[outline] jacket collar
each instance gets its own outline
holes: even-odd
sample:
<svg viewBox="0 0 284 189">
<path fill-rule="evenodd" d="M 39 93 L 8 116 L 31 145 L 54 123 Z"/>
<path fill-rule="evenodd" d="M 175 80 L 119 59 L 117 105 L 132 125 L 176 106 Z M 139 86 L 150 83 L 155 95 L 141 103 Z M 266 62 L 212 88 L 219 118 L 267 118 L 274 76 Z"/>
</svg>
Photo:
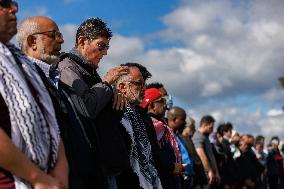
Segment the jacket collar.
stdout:
<svg viewBox="0 0 284 189">
<path fill-rule="evenodd" d="M 89 72 L 91 73 L 95 72 L 98 67 L 96 67 L 98 66 L 94 64 L 89 61 L 84 57 L 82 56 L 76 47 L 75 47 L 71 49 L 70 52 L 72 54 L 76 56 L 77 58 L 77 63 L 81 64 L 79 65 L 81 66 Z"/>
</svg>

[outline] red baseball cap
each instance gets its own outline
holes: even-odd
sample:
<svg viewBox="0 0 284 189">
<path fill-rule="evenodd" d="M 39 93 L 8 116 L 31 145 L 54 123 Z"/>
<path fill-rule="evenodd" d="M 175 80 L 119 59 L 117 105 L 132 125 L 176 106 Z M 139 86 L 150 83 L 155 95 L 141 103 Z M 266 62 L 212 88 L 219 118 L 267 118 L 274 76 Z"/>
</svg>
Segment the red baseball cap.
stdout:
<svg viewBox="0 0 284 189">
<path fill-rule="evenodd" d="M 155 88 L 150 88 L 148 90 L 147 88 L 144 92 L 144 94 L 143 103 L 139 105 L 142 106 L 140 107 L 146 108 L 149 104 L 155 100 L 159 99 L 161 96 L 162 98 L 162 96 L 159 90 Z"/>
</svg>

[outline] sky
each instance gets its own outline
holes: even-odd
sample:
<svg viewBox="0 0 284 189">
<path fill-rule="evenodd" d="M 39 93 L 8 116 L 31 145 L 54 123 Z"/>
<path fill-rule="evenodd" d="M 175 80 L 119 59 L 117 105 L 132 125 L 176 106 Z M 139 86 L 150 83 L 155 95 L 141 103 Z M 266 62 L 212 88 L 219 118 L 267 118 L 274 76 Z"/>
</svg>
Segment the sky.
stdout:
<svg viewBox="0 0 284 189">
<path fill-rule="evenodd" d="M 189 116 L 193 117 L 199 126 L 199 120 L 203 115 L 210 114 L 216 118 L 216 126 L 222 122 L 231 122 L 236 130 L 241 134 L 249 133 L 255 135 L 262 134 L 268 139 L 272 136 L 277 135 L 284 141 L 284 112 L 282 108 L 284 104 L 284 91 L 277 79 L 284 75 L 284 0 L 262 0 L 211 0 L 106 0 L 102 1 L 92 0 L 30 0 L 28 1 L 18 1 L 20 8 L 18 15 L 19 22 L 28 16 L 43 15 L 51 17 L 58 25 L 64 37 L 63 52 L 73 48 L 76 30 L 85 19 L 92 17 L 98 17 L 105 21 L 114 33 L 107 56 L 100 63 L 99 72 L 102 76 L 110 68 L 126 62 L 138 62 L 146 66 L 153 76 L 148 82 L 161 82 L 173 97 L 174 105 L 184 108 Z"/>
</svg>

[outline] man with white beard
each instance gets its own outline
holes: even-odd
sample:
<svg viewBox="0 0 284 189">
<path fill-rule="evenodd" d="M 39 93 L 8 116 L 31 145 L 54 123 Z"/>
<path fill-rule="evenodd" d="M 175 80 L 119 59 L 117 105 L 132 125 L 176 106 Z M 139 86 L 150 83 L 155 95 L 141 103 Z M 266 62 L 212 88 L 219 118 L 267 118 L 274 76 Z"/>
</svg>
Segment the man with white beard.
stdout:
<svg viewBox="0 0 284 189">
<path fill-rule="evenodd" d="M 146 111 L 138 105 L 143 102 L 143 95 L 145 87 L 145 81 L 152 76 L 145 67 L 137 63 L 127 63 L 120 66 L 127 66 L 129 69 L 129 73 L 118 78 L 115 84 L 115 88 L 124 95 L 129 103 L 125 109 L 121 112 L 120 119 L 120 126 L 122 126 L 121 132 L 128 134 L 124 134 L 125 142 L 128 151 L 130 164 L 130 168 L 124 171 L 116 177 L 117 187 L 119 189 L 162 189 L 161 181 L 158 175 L 157 165 L 158 161 L 158 144 L 156 139 L 155 130 L 151 120 Z"/>
<path fill-rule="evenodd" d="M 58 27 L 54 21 L 47 17 L 41 16 L 33 16 L 35 17 L 30 17 L 22 21 L 18 27 L 17 40 L 21 49 L 22 49 L 25 54 L 29 56 L 29 58 L 39 66 L 46 76 L 46 77 L 51 79 L 52 82 L 57 83 L 59 77 L 59 73 L 51 73 L 50 69 L 52 65 L 60 60 L 59 55 L 60 55 L 61 45 L 64 42 L 63 37 L 58 28 Z"/>
<path fill-rule="evenodd" d="M 89 188 L 90 186 L 89 182 L 95 178 L 92 172 L 93 167 L 92 164 L 94 154 L 93 147 L 90 141 L 90 137 L 93 137 L 88 130 L 88 125 L 82 123 L 78 115 L 78 112 L 74 109 L 74 105 L 71 99 L 67 94 L 63 84 L 59 81 L 60 75 L 59 71 L 53 69 L 53 65 L 60 61 L 59 57 L 62 43 L 64 42 L 63 37 L 54 21 L 47 17 L 41 16 L 33 16 L 35 17 L 30 17 L 22 21 L 18 27 L 18 31 L 17 38 L 19 45 L 28 58 L 37 65 L 36 67 L 43 81 L 51 96 L 55 109 L 57 121 L 58 121 L 62 138 L 65 146 L 65 151 L 69 166 L 69 179 L 68 178 L 68 174 L 62 173 L 59 176 L 67 182 L 69 180 L 69 187 L 70 189 L 81 188 Z"/>
</svg>

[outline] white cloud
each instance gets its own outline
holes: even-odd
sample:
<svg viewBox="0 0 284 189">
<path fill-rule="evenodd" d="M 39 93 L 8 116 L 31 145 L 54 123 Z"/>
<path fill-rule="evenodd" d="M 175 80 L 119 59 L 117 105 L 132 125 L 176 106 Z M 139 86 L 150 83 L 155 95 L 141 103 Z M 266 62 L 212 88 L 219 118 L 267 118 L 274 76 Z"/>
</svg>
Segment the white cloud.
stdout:
<svg viewBox="0 0 284 189">
<path fill-rule="evenodd" d="M 261 21 L 256 23 L 252 25 L 252 34 L 255 39 L 259 44 L 264 46 L 266 45 L 270 45 L 272 41 L 273 42 L 279 39 L 279 37 L 283 36 L 282 31 L 283 33 L 283 27 L 278 23 L 274 21 L 267 21 L 263 20 Z"/>
<path fill-rule="evenodd" d="M 212 48 L 213 46 L 213 45 L 212 41 L 211 41 L 209 36 L 204 34 L 200 34 L 202 35 L 198 35 L 194 38 L 196 39 L 193 39 L 193 45 L 197 48 Z"/>
<path fill-rule="evenodd" d="M 115 34 L 113 38 L 111 39 L 110 44 L 110 49 L 108 53 L 112 55 L 111 56 L 116 58 L 123 57 L 126 55 L 133 55 L 131 54 L 137 55 L 141 54 L 143 52 L 144 46 L 143 41 L 142 43 L 141 39 L 134 37 L 125 37 L 118 34 Z"/>
<path fill-rule="evenodd" d="M 72 48 L 75 46 L 75 39 L 76 33 L 78 26 L 73 24 L 63 24 L 65 25 L 61 25 L 59 26 L 61 33 L 62 33 L 64 38 L 64 42 L 62 46 L 62 51 L 67 52 Z"/>
<path fill-rule="evenodd" d="M 270 117 L 269 119 L 262 119 L 259 124 L 260 124 L 261 128 L 261 132 L 262 132 L 264 136 L 270 136 L 268 137 L 275 136 L 279 136 L 282 140 L 284 139 L 283 128 L 283 124 L 280 124 L 284 122 L 284 117 L 282 113 L 282 115 Z"/>
<path fill-rule="evenodd" d="M 220 93 L 222 91 L 222 87 L 219 83 L 215 82 L 209 82 L 205 84 L 204 89 L 201 94 L 201 96 L 205 96 L 205 97 L 214 95 Z"/>
<path fill-rule="evenodd" d="M 269 116 L 273 117 L 283 115 L 283 110 L 273 109 L 271 110 L 270 110 L 267 112 L 267 116 Z"/>
<path fill-rule="evenodd" d="M 283 103 L 284 106 L 284 93 L 283 89 L 279 88 L 273 88 L 269 89 L 264 93 L 263 93 L 261 97 L 266 101 L 272 104 L 275 103 Z"/>
<path fill-rule="evenodd" d="M 142 40 L 136 37 L 125 37 L 118 34 L 114 34 L 114 37 L 111 39 L 110 44 L 110 48 L 108 52 L 108 55 L 104 57 L 100 64 L 100 71 L 101 73 L 105 72 L 112 67 L 117 66 L 123 63 L 130 62 L 141 62 L 141 57 L 143 53 L 144 47 Z"/>
<path fill-rule="evenodd" d="M 209 61 L 203 61 L 202 69 L 198 71 L 203 73 L 194 74 L 196 82 L 203 80 L 216 81 L 221 84 L 208 85 L 213 86 L 218 95 L 221 91 L 225 95 L 229 95 L 237 90 L 241 92 L 256 93 L 263 92 L 269 88 L 275 82 L 275 78 L 283 71 L 284 65 L 281 60 L 283 60 L 284 56 L 279 53 L 281 49 L 284 50 L 284 35 L 283 14 L 276 19 L 268 14 L 264 17 L 262 6 L 267 6 L 267 4 L 259 2 L 253 2 L 248 6 L 233 6 L 227 1 L 200 1 L 202 2 L 194 1 L 190 3 L 185 3 L 175 10 L 164 17 L 164 22 L 168 28 L 161 32 L 161 36 L 173 41 L 179 40 L 192 52 L 202 58 L 209 57 Z M 229 82 L 228 87 L 218 87 L 223 85 L 220 77 Z M 196 64 L 190 64 L 194 69 Z M 213 67 L 210 62 L 215 62 Z M 271 6 L 267 9 L 274 9 Z M 231 86 L 234 87 L 232 92 Z"/>
</svg>

